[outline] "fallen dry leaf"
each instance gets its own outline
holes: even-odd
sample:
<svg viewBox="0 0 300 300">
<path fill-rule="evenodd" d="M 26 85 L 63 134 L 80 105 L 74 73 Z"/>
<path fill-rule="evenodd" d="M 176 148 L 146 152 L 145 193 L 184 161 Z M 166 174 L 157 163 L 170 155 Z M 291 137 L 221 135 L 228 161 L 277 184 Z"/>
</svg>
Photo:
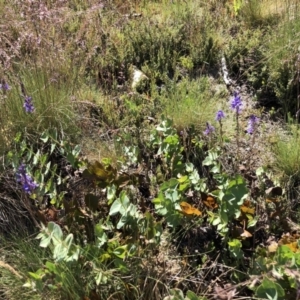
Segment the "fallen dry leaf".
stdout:
<svg viewBox="0 0 300 300">
<path fill-rule="evenodd" d="M 268 252 L 271 253 L 275 253 L 278 247 L 278 244 L 276 242 L 272 242 L 268 247 Z"/>
<path fill-rule="evenodd" d="M 200 216 L 202 215 L 201 211 L 200 211 L 196 208 L 192 206 L 188 203 L 183 201 L 183 202 L 180 203 L 181 210 L 180 212 L 187 216 L 192 216 L 197 215 L 195 216 Z"/>
</svg>

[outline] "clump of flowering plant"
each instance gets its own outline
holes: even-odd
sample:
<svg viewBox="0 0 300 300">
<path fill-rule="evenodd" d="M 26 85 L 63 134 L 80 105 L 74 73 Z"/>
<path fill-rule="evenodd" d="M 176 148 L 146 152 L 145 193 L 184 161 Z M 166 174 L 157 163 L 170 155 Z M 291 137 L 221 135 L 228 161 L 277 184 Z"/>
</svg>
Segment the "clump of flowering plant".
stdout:
<svg viewBox="0 0 300 300">
<path fill-rule="evenodd" d="M 26 168 L 25 164 L 21 164 L 19 168 L 18 169 L 16 176 L 17 178 L 17 182 L 21 183 L 22 185 L 23 190 L 27 193 L 30 194 L 38 187 L 38 184 L 36 184 L 31 176 L 26 172 Z"/>
</svg>

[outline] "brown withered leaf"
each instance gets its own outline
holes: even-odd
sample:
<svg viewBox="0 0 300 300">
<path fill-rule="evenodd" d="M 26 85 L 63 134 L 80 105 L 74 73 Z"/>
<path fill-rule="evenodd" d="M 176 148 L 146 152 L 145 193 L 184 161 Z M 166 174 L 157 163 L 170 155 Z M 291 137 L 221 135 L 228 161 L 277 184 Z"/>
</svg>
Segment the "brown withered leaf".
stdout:
<svg viewBox="0 0 300 300">
<path fill-rule="evenodd" d="M 255 213 L 255 209 L 248 206 L 244 203 L 240 208 L 241 212 L 245 214 L 247 214 L 254 215 Z"/>
<path fill-rule="evenodd" d="M 200 216 L 202 215 L 201 211 L 200 211 L 196 208 L 192 206 L 188 203 L 183 201 L 183 202 L 180 203 L 181 212 L 180 210 L 180 212 L 186 216 Z"/>
<path fill-rule="evenodd" d="M 242 239 L 240 238 L 244 239 L 252 237 L 252 234 L 248 231 L 240 227 L 236 226 L 237 227 L 234 227 L 231 233 L 233 238 Z"/>
<path fill-rule="evenodd" d="M 215 198 L 212 196 L 208 194 L 202 193 L 201 192 L 201 197 L 203 202 L 205 206 L 209 208 L 214 209 L 218 207 L 218 205 Z"/>
</svg>

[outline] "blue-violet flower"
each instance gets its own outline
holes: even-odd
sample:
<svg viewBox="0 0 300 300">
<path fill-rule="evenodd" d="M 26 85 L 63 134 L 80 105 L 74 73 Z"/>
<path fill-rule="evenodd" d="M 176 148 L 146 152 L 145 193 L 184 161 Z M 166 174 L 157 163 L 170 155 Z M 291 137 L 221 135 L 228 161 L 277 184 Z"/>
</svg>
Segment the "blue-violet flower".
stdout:
<svg viewBox="0 0 300 300">
<path fill-rule="evenodd" d="M 1 81 L 3 82 L 0 84 L 0 89 L 4 90 L 2 91 L 7 91 L 11 89 L 11 88 L 5 81 Z"/>
<path fill-rule="evenodd" d="M 236 92 L 234 92 L 234 96 L 231 102 L 231 108 L 237 112 L 238 113 L 240 113 L 242 105 L 242 102 L 240 97 L 238 93 Z"/>
<path fill-rule="evenodd" d="M 17 182 L 20 182 L 24 191 L 29 194 L 31 194 L 34 189 L 38 187 L 38 184 L 36 184 L 30 175 L 26 173 L 26 168 L 25 164 L 21 164 L 16 175 L 17 179 Z"/>
<path fill-rule="evenodd" d="M 255 130 L 256 126 L 259 122 L 260 119 L 254 115 L 251 115 L 249 118 L 247 130 L 246 130 L 248 134 L 253 134 L 253 133 Z"/>
<path fill-rule="evenodd" d="M 23 97 L 25 98 L 25 100 L 23 106 L 24 107 L 26 112 L 28 113 L 32 113 L 34 111 L 34 107 L 32 101 L 32 97 L 28 96 Z"/>
<path fill-rule="evenodd" d="M 203 133 L 204 135 L 208 135 L 215 131 L 215 128 L 207 122 L 206 125 L 206 129 Z"/>
<path fill-rule="evenodd" d="M 225 118 L 225 115 L 223 111 L 221 110 L 219 110 L 216 114 L 215 120 L 219 122 L 221 121 L 221 119 Z"/>
</svg>

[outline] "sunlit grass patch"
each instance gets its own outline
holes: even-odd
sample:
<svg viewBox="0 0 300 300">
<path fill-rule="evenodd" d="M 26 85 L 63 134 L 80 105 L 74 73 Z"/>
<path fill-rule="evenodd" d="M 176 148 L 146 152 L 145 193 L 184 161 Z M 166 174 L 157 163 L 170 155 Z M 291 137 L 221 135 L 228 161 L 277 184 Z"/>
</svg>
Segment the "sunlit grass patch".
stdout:
<svg viewBox="0 0 300 300">
<path fill-rule="evenodd" d="M 19 236 L 7 240 L 0 238 L 1 246 L 0 251 L 1 255 L 0 260 L 0 276 L 1 280 L 0 291 L 0 295 L 4 297 L 4 299 L 10 299 L 15 300 L 20 299 L 20 294 L 23 300 L 29 300 L 33 299 L 38 300 L 45 298 L 51 300 L 58 299 L 58 295 L 53 290 L 51 294 L 48 290 L 42 295 L 35 291 L 30 289 L 26 289 L 22 286 L 24 285 L 28 276 L 28 272 L 34 272 L 35 270 L 43 265 L 43 261 L 47 256 L 47 252 L 38 246 L 38 242 L 33 240 L 31 237 L 25 238 Z"/>
<path fill-rule="evenodd" d="M 273 152 L 274 150 L 275 158 L 274 164 L 277 170 L 281 172 L 286 176 L 292 178 L 294 182 L 300 180 L 300 131 L 295 127 L 291 127 L 289 133 L 282 134 L 278 137 L 277 141 L 274 145 Z"/>
<path fill-rule="evenodd" d="M 226 110 L 229 95 L 224 86 L 219 85 L 218 90 L 213 91 L 211 87 L 211 80 L 207 77 L 203 77 L 196 80 L 184 80 L 176 84 L 171 84 L 170 87 L 167 86 L 165 91 L 162 92 L 162 99 L 163 113 L 171 119 L 172 119 L 175 127 L 180 128 L 186 128 L 192 125 L 199 131 L 204 131 L 207 122 L 215 123 L 215 116 L 218 110 L 224 109 Z"/>
<path fill-rule="evenodd" d="M 47 129 L 54 128 L 58 129 L 61 135 L 72 139 L 78 135 L 78 128 L 76 123 L 76 119 L 71 98 L 73 88 L 66 83 L 60 78 L 56 78 L 50 74 L 39 69 L 33 69 L 29 68 L 20 72 L 18 76 L 12 77 L 16 79 L 11 83 L 11 89 L 1 96 L 2 105 L 0 122 L 3 134 L 2 139 L 7 142 L 15 136 L 17 132 L 25 132 L 28 134 L 40 133 Z M 30 110 L 28 107 L 30 99 Z"/>
</svg>

